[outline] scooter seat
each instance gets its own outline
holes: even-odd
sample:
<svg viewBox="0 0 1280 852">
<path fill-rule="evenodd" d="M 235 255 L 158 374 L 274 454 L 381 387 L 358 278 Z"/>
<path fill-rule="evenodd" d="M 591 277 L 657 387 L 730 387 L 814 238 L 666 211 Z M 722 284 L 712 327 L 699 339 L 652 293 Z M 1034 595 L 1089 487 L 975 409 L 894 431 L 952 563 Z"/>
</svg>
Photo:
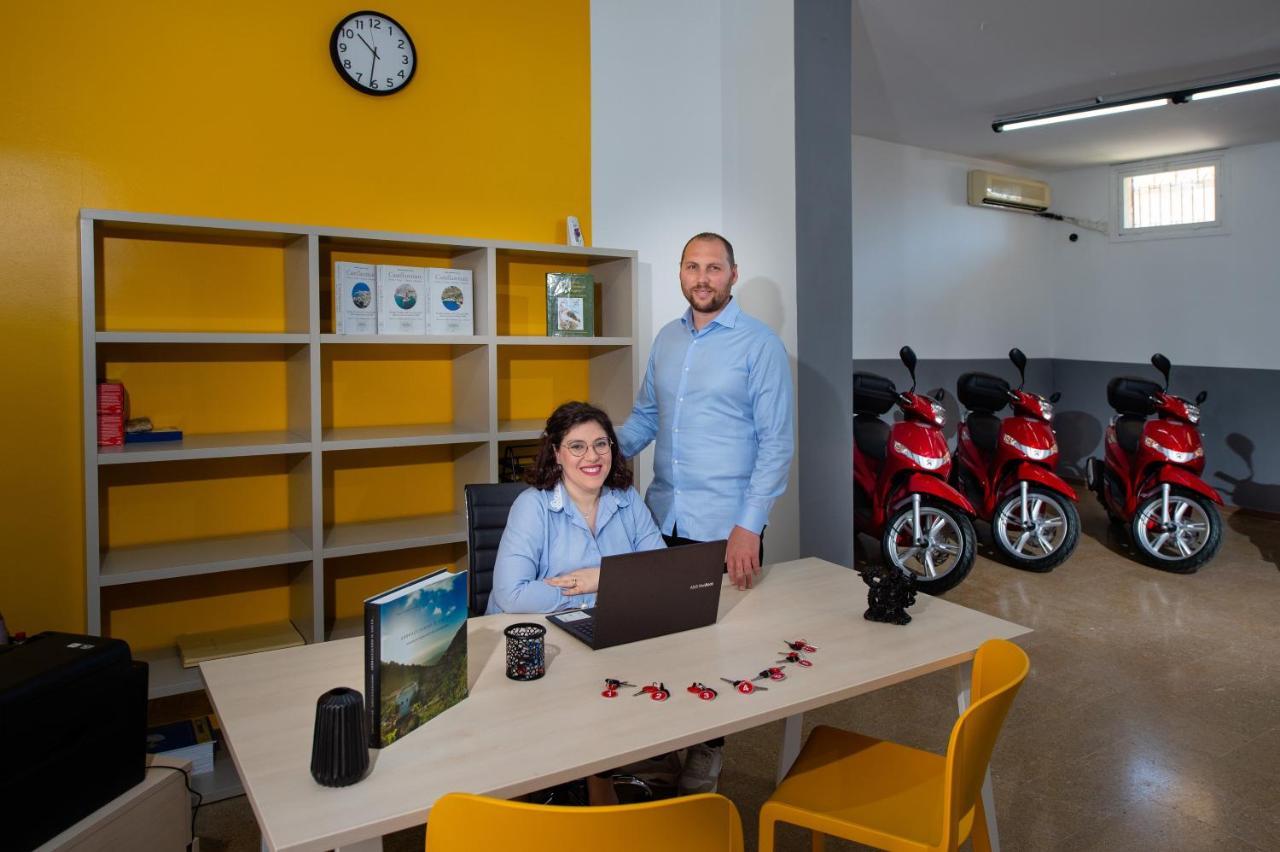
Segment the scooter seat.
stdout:
<svg viewBox="0 0 1280 852">
<path fill-rule="evenodd" d="M 993 414 L 982 412 L 971 412 L 966 419 L 966 424 L 971 438 L 974 444 L 985 453 L 990 454 L 994 452 L 998 444 L 1001 419 Z"/>
<path fill-rule="evenodd" d="M 1136 454 L 1142 437 L 1145 419 L 1141 417 L 1124 415 L 1117 418 L 1115 425 L 1117 441 L 1121 448 L 1130 455 Z"/>
<path fill-rule="evenodd" d="M 891 428 L 889 424 L 872 415 L 857 415 L 854 419 L 854 434 L 856 447 L 859 452 L 881 461 L 885 460 Z"/>
</svg>

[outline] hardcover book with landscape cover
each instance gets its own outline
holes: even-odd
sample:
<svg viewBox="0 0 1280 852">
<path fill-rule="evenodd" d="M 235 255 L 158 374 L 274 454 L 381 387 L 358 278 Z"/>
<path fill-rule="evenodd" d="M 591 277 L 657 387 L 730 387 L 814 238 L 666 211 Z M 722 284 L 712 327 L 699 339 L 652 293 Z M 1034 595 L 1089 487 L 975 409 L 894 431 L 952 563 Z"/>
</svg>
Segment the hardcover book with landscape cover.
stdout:
<svg viewBox="0 0 1280 852">
<path fill-rule="evenodd" d="M 467 697 L 467 572 L 451 573 L 443 569 L 365 601 L 365 688 L 371 748 L 385 747 Z"/>
</svg>

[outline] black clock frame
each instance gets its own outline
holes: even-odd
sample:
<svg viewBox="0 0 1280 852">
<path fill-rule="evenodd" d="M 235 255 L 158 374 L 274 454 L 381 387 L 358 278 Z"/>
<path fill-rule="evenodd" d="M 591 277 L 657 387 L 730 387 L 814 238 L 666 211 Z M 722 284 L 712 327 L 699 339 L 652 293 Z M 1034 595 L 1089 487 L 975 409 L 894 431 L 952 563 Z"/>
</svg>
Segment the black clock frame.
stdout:
<svg viewBox="0 0 1280 852">
<path fill-rule="evenodd" d="M 416 74 L 419 59 L 415 44 L 410 34 L 398 21 L 385 13 L 372 10 L 362 10 L 345 15 L 335 27 L 330 37 L 330 53 L 332 62 L 339 77 L 352 88 L 361 93 L 372 96 L 388 96 L 400 92 L 410 84 Z M 388 90 L 371 89 L 351 79 L 343 67 L 337 45 L 339 35 L 349 21 L 367 15 L 372 15 L 384 19 L 400 30 L 407 42 L 414 59 L 412 68 L 405 80 L 400 86 Z"/>
</svg>

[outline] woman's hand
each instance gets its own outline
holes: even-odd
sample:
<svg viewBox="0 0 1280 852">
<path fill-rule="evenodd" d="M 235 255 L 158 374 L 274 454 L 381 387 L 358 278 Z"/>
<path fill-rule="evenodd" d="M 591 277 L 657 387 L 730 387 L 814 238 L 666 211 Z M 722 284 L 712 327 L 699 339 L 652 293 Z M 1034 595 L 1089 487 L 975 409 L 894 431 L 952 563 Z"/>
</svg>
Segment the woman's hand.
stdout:
<svg viewBox="0 0 1280 852">
<path fill-rule="evenodd" d="M 567 596 L 595 593 L 598 587 L 600 569 L 597 567 L 580 569 L 555 577 L 543 581 L 548 584 L 558 588 Z"/>
</svg>

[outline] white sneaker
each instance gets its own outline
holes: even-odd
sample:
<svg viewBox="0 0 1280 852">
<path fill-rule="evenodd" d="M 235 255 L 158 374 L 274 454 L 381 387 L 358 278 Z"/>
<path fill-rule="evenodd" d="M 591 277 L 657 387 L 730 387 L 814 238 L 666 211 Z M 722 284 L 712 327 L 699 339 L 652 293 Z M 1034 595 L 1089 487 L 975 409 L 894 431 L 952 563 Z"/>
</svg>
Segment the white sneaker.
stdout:
<svg viewBox="0 0 1280 852">
<path fill-rule="evenodd" d="M 716 792 L 719 778 L 723 765 L 723 747 L 714 747 L 703 744 L 697 744 L 689 748 L 678 782 L 679 795 L 687 795 Z"/>
</svg>

